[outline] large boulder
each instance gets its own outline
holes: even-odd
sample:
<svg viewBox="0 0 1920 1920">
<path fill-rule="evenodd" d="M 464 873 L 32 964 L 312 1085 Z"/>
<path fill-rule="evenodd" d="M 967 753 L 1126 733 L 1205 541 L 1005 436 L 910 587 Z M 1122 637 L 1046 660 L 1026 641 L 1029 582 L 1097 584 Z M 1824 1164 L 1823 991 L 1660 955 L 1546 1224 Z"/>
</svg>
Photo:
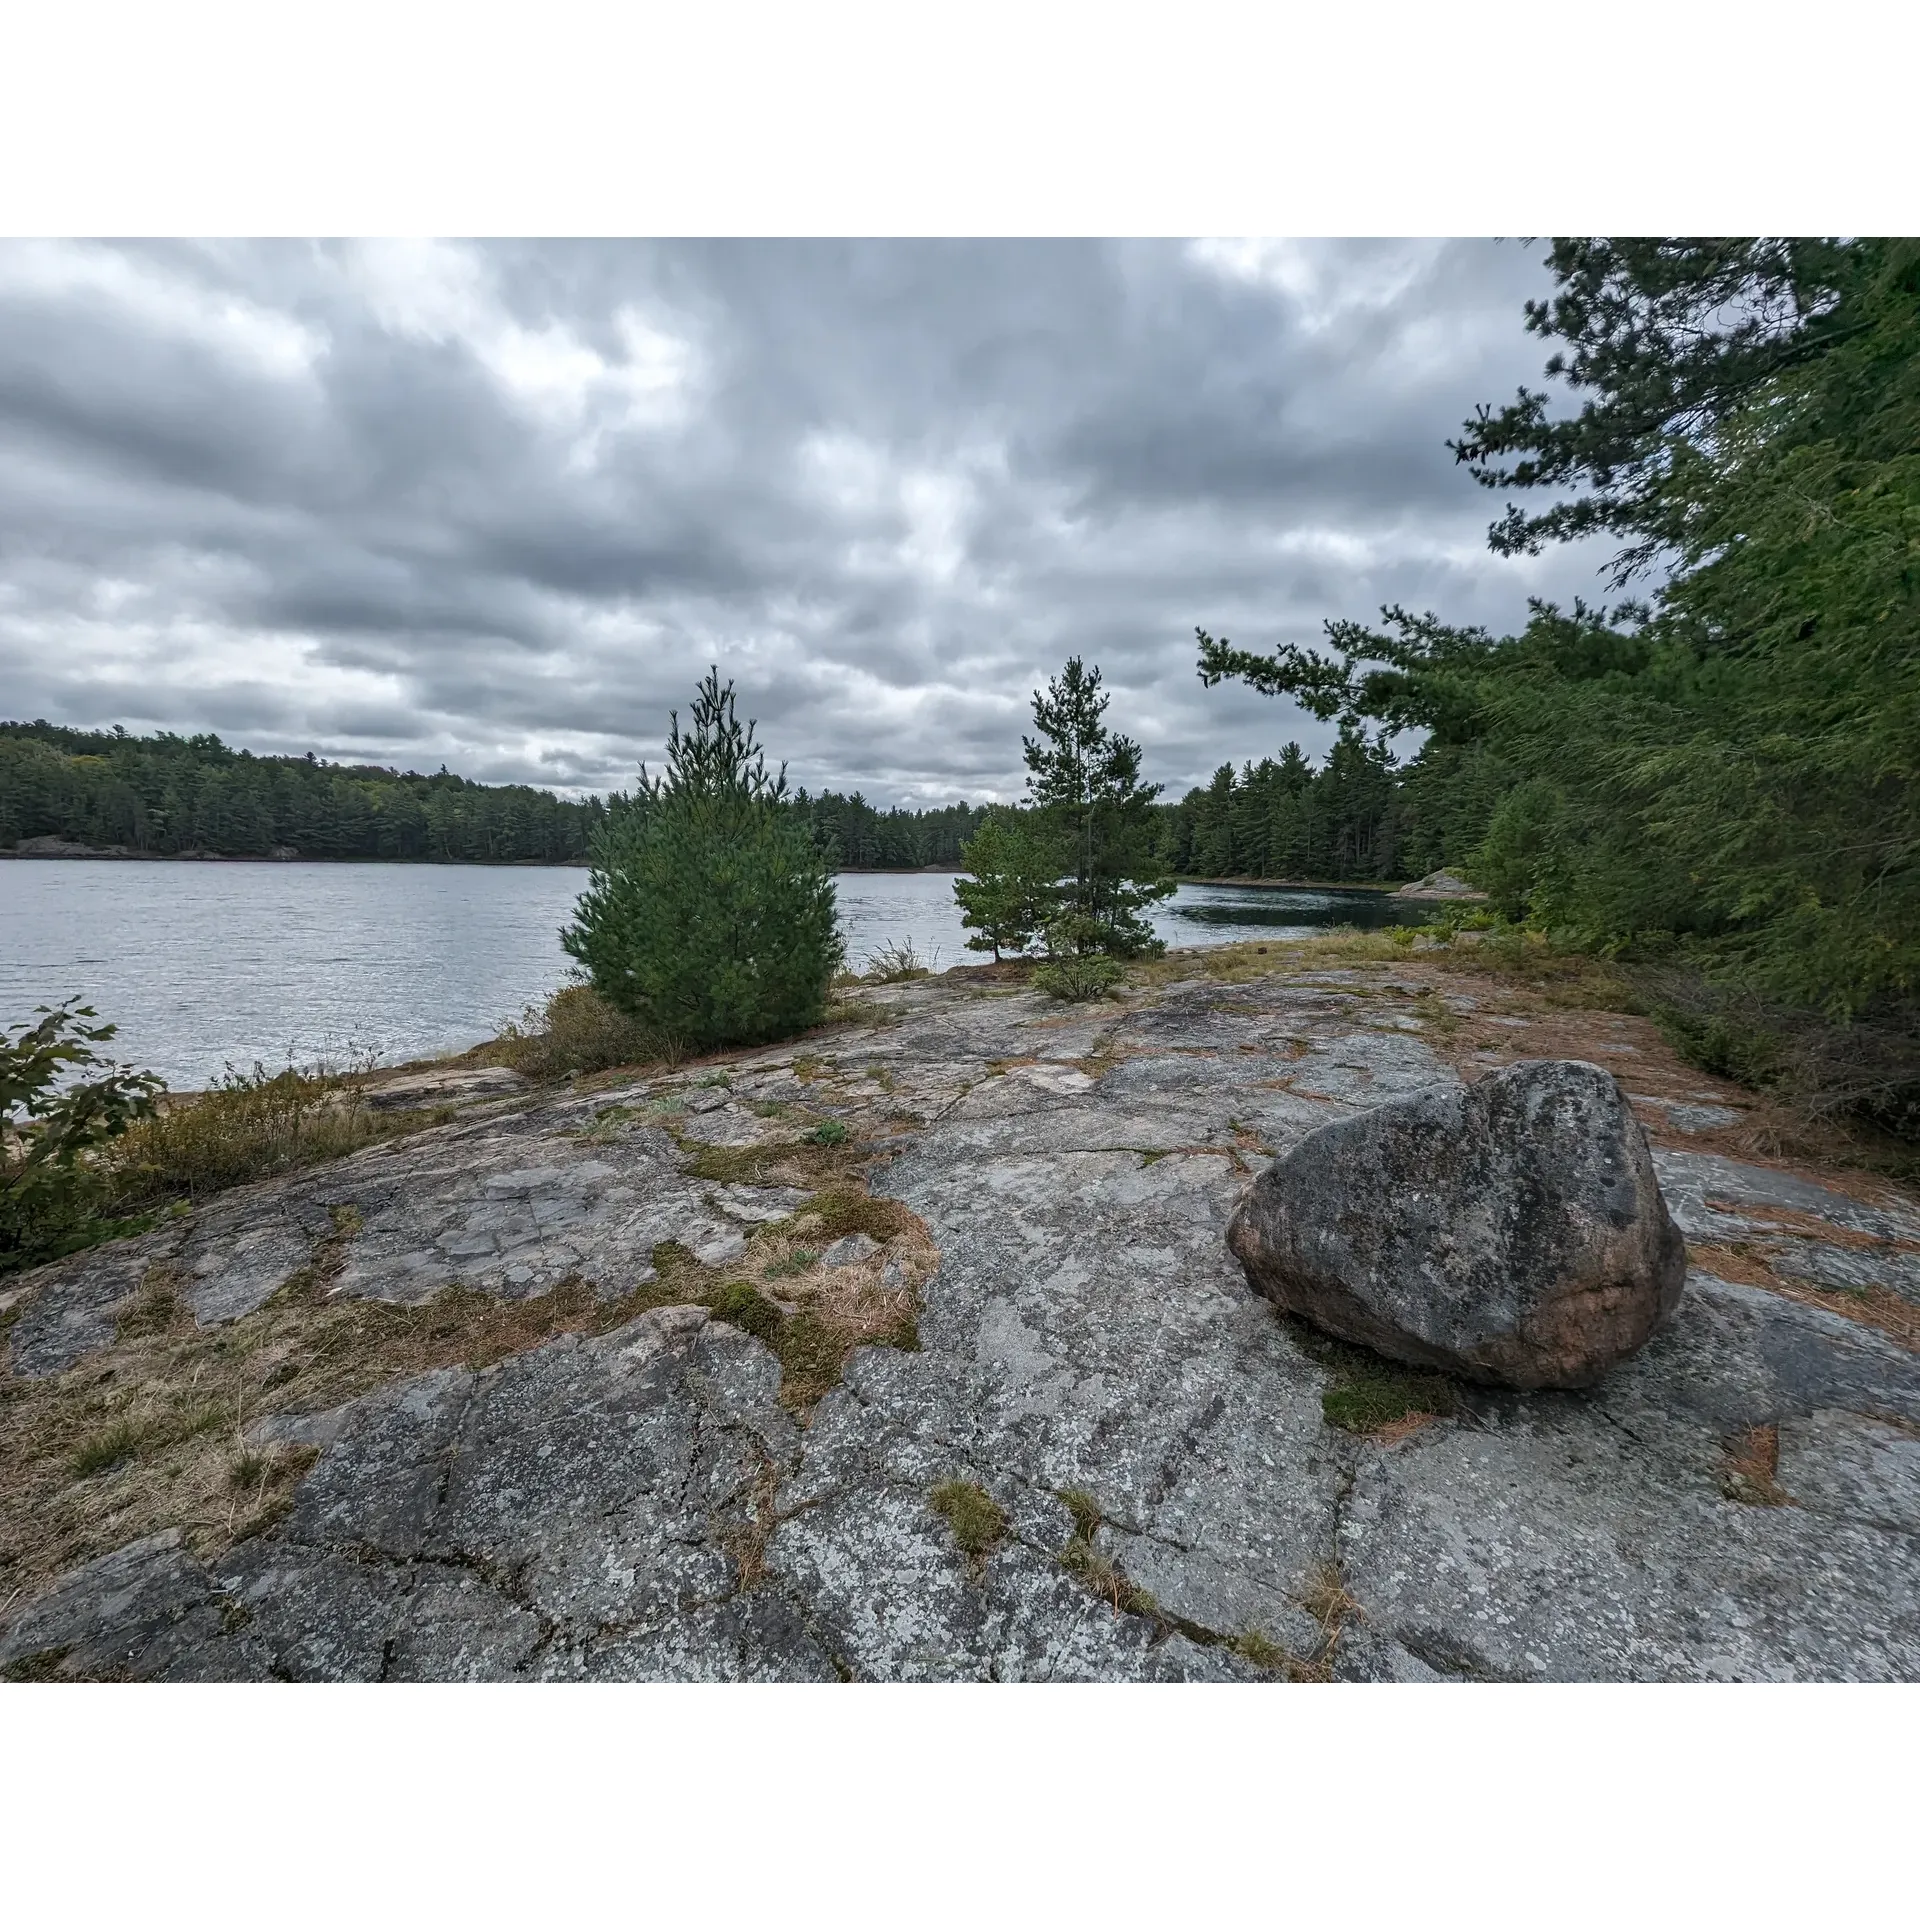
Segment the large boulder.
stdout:
<svg viewBox="0 0 1920 1920">
<path fill-rule="evenodd" d="M 1481 1383 L 1525 1388 L 1582 1386 L 1643 1344 L 1680 1301 L 1686 1248 L 1660 1193 L 1642 1129 L 1611 1074 L 1586 1062 L 1538 1060 L 1506 1068 L 1468 1086 L 1437 1086 L 1317 1129 L 1258 1178 L 1231 1218 L 1227 1240 L 1257 1290 L 1326 1331 L 1408 1363 L 1439 1367 Z"/>
</svg>

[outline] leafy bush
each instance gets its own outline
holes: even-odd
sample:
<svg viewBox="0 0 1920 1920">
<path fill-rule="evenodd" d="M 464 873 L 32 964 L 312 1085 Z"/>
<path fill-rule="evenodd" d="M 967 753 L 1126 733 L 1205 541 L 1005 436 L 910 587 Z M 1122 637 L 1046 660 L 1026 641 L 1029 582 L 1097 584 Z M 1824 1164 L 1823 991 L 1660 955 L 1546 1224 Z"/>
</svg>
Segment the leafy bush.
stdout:
<svg viewBox="0 0 1920 1920">
<path fill-rule="evenodd" d="M 586 1074 L 622 1066 L 658 1062 L 676 1051 L 671 1044 L 610 1003 L 591 986 L 583 983 L 563 987 L 550 996 L 542 1008 L 527 1008 L 525 1024 L 510 1021 L 486 1050 L 487 1056 L 535 1080 L 558 1080 L 574 1073 Z"/>
<path fill-rule="evenodd" d="M 652 1032 L 695 1050 L 776 1040 L 816 1024 L 825 1016 L 829 986 L 843 958 L 831 873 L 809 827 L 786 803 L 784 770 L 770 778 L 750 723 L 743 729 L 735 716 L 733 688 L 710 670 L 697 692 L 686 734 L 673 714 L 665 775 L 651 780 L 643 766 L 639 790 L 596 841 L 592 877 L 562 942 L 605 1000 Z"/>
<path fill-rule="evenodd" d="M 114 1024 L 83 1025 L 98 1018 L 93 1009 L 71 998 L 57 1007 L 40 1006 L 38 1023 L 20 1023 L 0 1035 L 0 1272 L 38 1264 L 112 1233 L 102 1220 L 107 1194 L 95 1161 L 97 1150 L 120 1137 L 143 1116 L 152 1114 L 162 1084 L 156 1077 L 101 1060 L 93 1049 L 118 1032 Z M 105 1066 L 107 1072 L 54 1091 L 64 1070 Z"/>
<path fill-rule="evenodd" d="M 1034 983 L 1050 997 L 1067 1002 L 1085 1002 L 1109 997 L 1125 972 L 1118 961 L 1098 953 L 1087 955 L 1065 955 L 1042 964 L 1034 972 Z"/>
</svg>

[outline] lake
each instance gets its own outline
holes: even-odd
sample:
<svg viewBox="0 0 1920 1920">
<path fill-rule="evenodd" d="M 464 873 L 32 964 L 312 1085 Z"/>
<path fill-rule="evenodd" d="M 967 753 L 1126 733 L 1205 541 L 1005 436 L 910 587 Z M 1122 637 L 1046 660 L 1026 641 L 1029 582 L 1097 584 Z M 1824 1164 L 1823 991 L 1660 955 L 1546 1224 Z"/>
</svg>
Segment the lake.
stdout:
<svg viewBox="0 0 1920 1920">
<path fill-rule="evenodd" d="M 111 1051 L 184 1089 L 207 1085 L 224 1066 L 343 1057 L 355 1050 L 392 1062 L 466 1049 L 560 985 L 570 968 L 557 937 L 587 876 L 582 868 L 378 864 L 61 861 L 0 860 L 0 1027 L 26 1019 L 36 1005 L 78 994 L 121 1029 Z M 1153 917 L 1169 946 L 1209 945 L 1247 938 L 1308 939 L 1336 924 L 1378 926 L 1425 917 L 1423 911 L 1378 895 L 1185 885 Z M 968 951 L 949 873 L 841 874 L 838 899 L 853 965 L 884 945 L 911 943 L 923 960 L 941 968 L 988 958 Z"/>
</svg>

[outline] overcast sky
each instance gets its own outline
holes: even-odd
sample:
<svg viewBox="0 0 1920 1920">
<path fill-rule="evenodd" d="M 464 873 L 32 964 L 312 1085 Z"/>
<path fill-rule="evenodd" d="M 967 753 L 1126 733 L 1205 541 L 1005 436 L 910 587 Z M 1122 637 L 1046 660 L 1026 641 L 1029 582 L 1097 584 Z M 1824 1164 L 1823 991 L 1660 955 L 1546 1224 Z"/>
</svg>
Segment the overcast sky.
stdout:
<svg viewBox="0 0 1920 1920">
<path fill-rule="evenodd" d="M 1291 705 L 1195 678 L 1195 625 L 1252 645 L 1315 638 L 1327 616 L 1370 617 L 1385 600 L 1510 630 L 1531 594 L 1599 597 L 1595 552 L 1499 560 L 1484 541 L 1498 502 L 1456 468 L 1443 443 L 1476 404 L 1539 382 L 1544 345 L 1523 330 L 1521 302 L 1549 287 L 1540 249 L 1509 243 L 0 244 L 0 716 L 220 734 L 231 744 L 599 792 L 627 783 L 714 659 L 795 781 L 915 804 L 1018 795 L 1029 691 L 1076 651 L 1105 670 L 1113 723 L 1144 742 L 1146 771 L 1177 796 L 1217 766 L 1330 735 Z"/>
</svg>

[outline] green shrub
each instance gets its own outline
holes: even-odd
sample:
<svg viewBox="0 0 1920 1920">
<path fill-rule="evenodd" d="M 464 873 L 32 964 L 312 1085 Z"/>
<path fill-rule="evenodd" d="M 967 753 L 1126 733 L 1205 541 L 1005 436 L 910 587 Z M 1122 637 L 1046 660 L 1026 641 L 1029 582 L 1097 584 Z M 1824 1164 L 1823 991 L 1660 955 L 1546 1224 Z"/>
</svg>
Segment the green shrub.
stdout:
<svg viewBox="0 0 1920 1920">
<path fill-rule="evenodd" d="M 552 1080 L 629 1065 L 657 1063 L 677 1052 L 671 1044 L 607 1001 L 588 984 L 578 983 L 558 989 L 540 1009 L 527 1008 L 525 1025 L 510 1022 L 486 1051 L 492 1057 L 535 1080 Z"/>
<path fill-rule="evenodd" d="M 156 1077 L 102 1061 L 93 1049 L 118 1031 L 113 1024 L 83 1025 L 98 1015 L 72 998 L 57 1007 L 40 1006 L 38 1023 L 21 1023 L 0 1034 L 0 1272 L 35 1265 L 110 1235 L 115 1229 L 103 1220 L 111 1196 L 97 1164 L 99 1152 L 154 1110 L 162 1084 Z M 106 1066 L 105 1074 L 55 1090 L 63 1071 Z"/>
<path fill-rule="evenodd" d="M 1041 991 L 1056 999 L 1069 1002 L 1085 1002 L 1108 997 L 1122 978 L 1124 970 L 1118 961 L 1100 953 L 1079 956 L 1067 955 L 1046 962 L 1036 968 L 1032 979 Z"/>
<path fill-rule="evenodd" d="M 965 926 L 973 930 L 966 943 L 969 949 L 991 953 L 996 964 L 1005 952 L 1022 953 L 1039 935 L 1053 907 L 1062 863 L 1027 810 L 1004 808 L 989 813 L 971 839 L 959 848 L 967 873 L 952 883 Z"/>
<path fill-rule="evenodd" d="M 1056 960 L 1102 956 L 1137 959 L 1165 951 L 1146 916 L 1152 905 L 1171 896 L 1176 886 L 1157 854 L 1154 803 L 1161 789 L 1139 780 L 1139 744 L 1108 729 L 1103 718 L 1110 698 L 1102 689 L 1100 671 L 1075 656 L 1032 702 L 1038 738 L 1023 742 L 1032 804 L 1021 819 L 1020 832 L 1036 841 L 1033 859 L 1046 847 L 1062 878 L 1047 892 L 1042 932 L 1049 956 Z"/>
<path fill-rule="evenodd" d="M 1812 1010 L 1782 1005 L 1735 984 L 1715 982 L 1680 969 L 1647 968 L 1638 972 L 1637 985 L 1647 1010 L 1683 1061 L 1769 1095 L 1804 1122 L 1866 1128 L 1912 1146 L 1920 1141 L 1920 1018 L 1911 1003 L 1884 1001 L 1851 1020 L 1831 1020 Z"/>
<path fill-rule="evenodd" d="M 825 1015 L 829 986 L 844 956 L 828 862 L 804 820 L 786 803 L 784 773 L 770 778 L 752 731 L 735 717 L 733 689 L 710 671 L 698 690 L 686 734 L 672 718 L 665 775 L 651 780 L 643 767 L 638 792 L 617 810 L 596 844 L 590 882 L 562 942 L 604 999 L 649 1030 L 694 1050 L 771 1041 L 817 1025 Z"/>
</svg>

